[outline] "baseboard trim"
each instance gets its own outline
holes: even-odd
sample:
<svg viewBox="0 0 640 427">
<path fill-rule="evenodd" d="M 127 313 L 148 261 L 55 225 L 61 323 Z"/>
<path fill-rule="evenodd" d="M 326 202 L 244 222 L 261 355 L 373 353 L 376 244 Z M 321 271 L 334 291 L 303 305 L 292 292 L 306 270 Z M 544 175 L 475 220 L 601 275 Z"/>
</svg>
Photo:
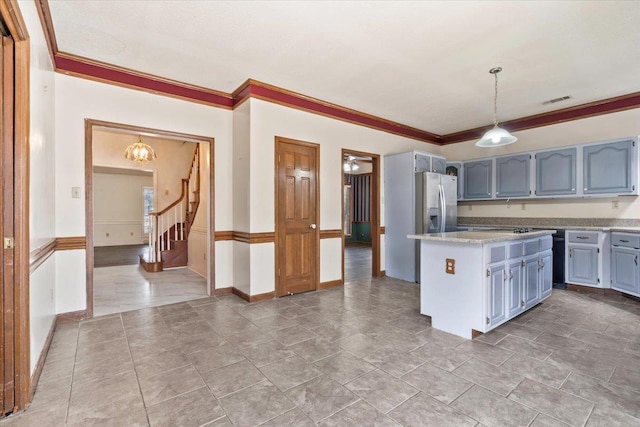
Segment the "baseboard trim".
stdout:
<svg viewBox="0 0 640 427">
<path fill-rule="evenodd" d="M 57 315 L 53 320 L 49 331 L 43 347 L 39 357 L 34 371 L 31 376 L 29 402 L 31 402 L 35 393 L 36 389 L 46 358 L 48 354 L 56 327 L 57 323 Z"/>
<path fill-rule="evenodd" d="M 609 289 L 597 288 L 588 286 L 571 284 L 566 283 L 566 289 L 569 290 L 581 293 L 588 293 L 600 295 L 611 296 L 622 296 L 636 301 L 640 301 L 640 298 L 633 295 L 627 294 L 614 289 Z"/>
<path fill-rule="evenodd" d="M 226 287 L 224 288 L 220 288 L 214 289 L 213 295 L 216 296 L 220 296 L 232 294 L 233 288 L 231 287 Z"/>
<path fill-rule="evenodd" d="M 253 295 L 249 295 L 242 291 L 237 288 L 233 287 L 232 289 L 232 293 L 246 301 L 250 303 L 253 303 L 262 301 L 275 298 L 275 292 L 270 292 L 261 294 Z"/>
<path fill-rule="evenodd" d="M 342 279 L 338 279 L 332 281 L 320 282 L 317 289 L 319 290 L 332 288 L 344 285 L 344 283 Z"/>
<path fill-rule="evenodd" d="M 78 321 L 88 318 L 87 314 L 87 310 L 80 310 L 78 311 L 62 313 L 61 313 L 56 316 L 56 325 L 58 323 L 57 322 Z"/>
</svg>

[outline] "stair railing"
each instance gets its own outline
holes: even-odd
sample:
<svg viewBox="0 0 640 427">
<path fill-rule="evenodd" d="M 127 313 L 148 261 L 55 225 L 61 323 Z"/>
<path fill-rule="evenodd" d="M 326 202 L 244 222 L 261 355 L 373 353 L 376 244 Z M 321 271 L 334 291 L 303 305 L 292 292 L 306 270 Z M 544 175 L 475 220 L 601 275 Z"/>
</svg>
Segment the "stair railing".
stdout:
<svg viewBox="0 0 640 427">
<path fill-rule="evenodd" d="M 196 201 L 196 194 L 199 190 L 200 186 L 199 167 L 199 147 L 197 144 L 192 159 L 191 166 L 188 177 L 181 180 L 181 192 L 179 197 L 173 202 L 159 212 L 153 212 L 148 215 L 153 216 L 152 225 L 152 229 L 149 235 L 149 242 L 148 253 L 149 262 L 162 262 L 162 252 L 171 249 L 171 229 L 173 226 L 173 240 L 185 240 L 188 236 L 190 226 L 194 219 L 195 213 L 191 208 Z"/>
</svg>

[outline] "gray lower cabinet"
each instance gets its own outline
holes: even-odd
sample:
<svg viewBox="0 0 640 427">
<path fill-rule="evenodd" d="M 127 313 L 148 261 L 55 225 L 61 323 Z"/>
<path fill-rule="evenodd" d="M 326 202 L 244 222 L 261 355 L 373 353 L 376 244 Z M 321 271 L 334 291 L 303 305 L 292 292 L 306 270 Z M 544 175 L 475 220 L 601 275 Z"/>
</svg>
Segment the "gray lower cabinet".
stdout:
<svg viewBox="0 0 640 427">
<path fill-rule="evenodd" d="M 540 273 L 539 277 L 540 283 L 540 299 L 545 298 L 551 294 L 552 290 L 553 283 L 552 270 L 552 251 L 546 251 L 540 255 Z"/>
<path fill-rule="evenodd" d="M 463 198 L 463 174 L 462 163 L 456 162 L 451 162 L 446 164 L 445 174 L 457 177 L 457 199 L 459 200 Z"/>
<path fill-rule="evenodd" d="M 598 286 L 599 282 L 598 277 L 598 246 L 585 245 L 567 244 L 569 256 L 568 263 L 568 275 L 567 282 L 575 284 Z"/>
<path fill-rule="evenodd" d="M 505 265 L 503 261 L 502 263 L 491 265 L 489 268 L 489 306 L 487 322 L 489 326 L 493 326 L 499 324 L 506 318 L 505 309 L 506 303 L 505 274 Z"/>
<path fill-rule="evenodd" d="M 522 262 L 519 258 L 518 260 L 509 262 L 508 267 L 508 315 L 510 318 L 515 316 L 524 311 L 524 303 L 522 289 Z"/>
<path fill-rule="evenodd" d="M 556 150 L 544 152 L 540 152 L 535 155 L 536 165 L 536 196 L 567 195 L 576 194 L 576 170 L 577 148 L 570 148 L 568 149 Z"/>
<path fill-rule="evenodd" d="M 531 154 L 518 155 L 496 158 L 496 198 L 519 197 L 527 197 L 531 195 L 530 180 L 530 170 Z"/>
<path fill-rule="evenodd" d="M 537 253 L 524 258 L 523 276 L 524 306 L 525 310 L 538 303 L 539 299 L 539 294 L 538 290 L 539 282 L 539 258 Z"/>
<path fill-rule="evenodd" d="M 620 194 L 631 193 L 636 190 L 633 178 L 634 174 L 633 169 L 635 166 L 633 154 L 634 152 L 634 141 L 630 140 L 587 146 L 583 148 L 583 194 Z"/>
<path fill-rule="evenodd" d="M 489 159 L 490 160 L 485 160 L 466 162 L 464 164 L 464 199 L 487 199 L 492 197 L 492 166 L 493 160 Z"/>
<path fill-rule="evenodd" d="M 640 234 L 634 233 L 612 232 L 611 235 L 611 287 L 619 291 L 631 294 L 636 296 L 640 296 Z"/>
</svg>

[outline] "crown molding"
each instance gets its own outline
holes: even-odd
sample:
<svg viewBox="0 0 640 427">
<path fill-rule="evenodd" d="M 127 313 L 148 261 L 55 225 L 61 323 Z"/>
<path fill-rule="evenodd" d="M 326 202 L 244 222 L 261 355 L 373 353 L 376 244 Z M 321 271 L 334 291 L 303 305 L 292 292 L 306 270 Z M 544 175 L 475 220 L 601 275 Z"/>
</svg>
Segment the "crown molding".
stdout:
<svg viewBox="0 0 640 427">
<path fill-rule="evenodd" d="M 227 109 L 237 108 L 247 100 L 253 98 L 301 110 L 420 141 L 440 145 L 444 145 L 479 139 L 492 125 L 441 135 L 412 127 L 295 92 L 249 78 L 231 93 L 224 92 L 185 83 L 59 51 L 49 7 L 48 0 L 35 0 L 37 8 L 55 71 L 61 73 L 100 82 Z M 503 122 L 502 126 L 512 132 L 561 123 L 640 107 L 640 91 L 620 96 Z"/>
</svg>

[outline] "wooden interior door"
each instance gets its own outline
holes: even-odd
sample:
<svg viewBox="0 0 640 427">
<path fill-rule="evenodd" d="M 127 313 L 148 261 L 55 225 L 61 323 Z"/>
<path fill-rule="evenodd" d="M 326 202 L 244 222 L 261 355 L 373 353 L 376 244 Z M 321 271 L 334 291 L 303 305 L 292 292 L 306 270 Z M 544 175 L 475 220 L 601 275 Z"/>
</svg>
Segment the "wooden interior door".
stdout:
<svg viewBox="0 0 640 427">
<path fill-rule="evenodd" d="M 317 289 L 319 278 L 319 253 L 318 200 L 319 196 L 318 181 L 318 170 L 319 150 L 317 145 L 278 138 L 276 142 L 276 175 L 277 179 L 276 198 L 277 213 L 276 238 L 276 296 L 283 296 Z"/>
<path fill-rule="evenodd" d="M 9 37 L 2 36 L 2 51 L 0 55 L 1 82 L 0 86 L 1 130 L 2 142 L 0 146 L 0 156 L 2 164 L 2 184 L 0 188 L 0 203 L 2 210 L 2 219 L 0 223 L 0 238 L 2 238 L 3 247 L 0 265 L 2 266 L 2 289 L 0 293 L 0 307 L 2 311 L 0 318 L 0 403 L 0 416 L 13 411 L 15 404 L 15 348 L 14 344 L 15 332 L 14 316 L 15 312 L 14 303 L 14 251 L 13 247 L 14 225 L 14 81 L 14 57 L 13 40 Z"/>
</svg>

